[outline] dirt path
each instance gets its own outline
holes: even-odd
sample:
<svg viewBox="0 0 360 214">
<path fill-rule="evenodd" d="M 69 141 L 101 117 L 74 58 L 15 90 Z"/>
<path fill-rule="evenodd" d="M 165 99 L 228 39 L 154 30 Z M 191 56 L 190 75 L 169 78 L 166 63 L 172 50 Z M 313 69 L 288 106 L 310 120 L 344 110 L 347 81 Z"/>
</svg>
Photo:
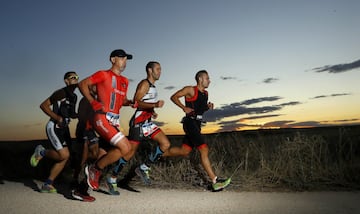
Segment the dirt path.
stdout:
<svg viewBox="0 0 360 214">
<path fill-rule="evenodd" d="M 257 214 L 264 213 L 307 213 L 341 214 L 344 213 L 360 213 L 360 192 L 318 192 L 284 193 L 242 192 L 224 191 L 215 193 L 201 190 L 163 190 L 143 187 L 139 188 L 140 193 L 132 192 L 121 189 L 121 196 L 110 196 L 96 191 L 91 194 L 96 197 L 96 201 L 92 203 L 87 203 L 69 199 L 69 194 L 64 190 L 58 190 L 62 193 L 54 194 L 50 194 L 40 193 L 34 190 L 34 185 L 39 184 L 32 181 L 23 182 L 4 181 L 4 184 L 0 184 L 0 213 L 32 214 L 51 213 L 73 214 L 112 213 L 183 213 L 252 213 Z"/>
</svg>

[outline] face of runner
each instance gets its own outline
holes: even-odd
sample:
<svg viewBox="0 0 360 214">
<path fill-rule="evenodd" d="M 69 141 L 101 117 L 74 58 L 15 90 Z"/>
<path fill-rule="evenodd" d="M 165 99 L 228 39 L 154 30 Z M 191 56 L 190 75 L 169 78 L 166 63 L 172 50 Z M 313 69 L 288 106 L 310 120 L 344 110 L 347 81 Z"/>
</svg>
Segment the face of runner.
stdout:
<svg viewBox="0 0 360 214">
<path fill-rule="evenodd" d="M 120 71 L 124 71 L 126 67 L 127 59 L 127 57 L 118 57 L 117 56 L 113 57 L 114 61 L 113 62 L 114 66 L 118 67 Z"/>
<path fill-rule="evenodd" d="M 209 88 L 208 87 L 210 83 L 210 78 L 208 74 L 204 74 L 199 78 L 200 82 L 200 85 L 205 88 Z"/>
<path fill-rule="evenodd" d="M 78 82 L 79 76 L 75 73 L 73 73 L 69 75 L 65 80 L 66 85 L 73 85 L 78 84 Z"/>
<path fill-rule="evenodd" d="M 160 64 L 158 64 L 156 63 L 152 69 L 152 70 L 151 74 L 153 79 L 155 80 L 159 80 L 161 73 L 161 68 Z"/>
</svg>

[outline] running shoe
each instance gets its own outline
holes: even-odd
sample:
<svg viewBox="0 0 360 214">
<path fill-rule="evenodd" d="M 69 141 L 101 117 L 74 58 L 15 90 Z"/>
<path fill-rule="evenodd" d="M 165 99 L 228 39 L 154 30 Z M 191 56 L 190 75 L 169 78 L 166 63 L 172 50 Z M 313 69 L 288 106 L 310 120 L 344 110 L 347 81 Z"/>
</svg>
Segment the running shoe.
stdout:
<svg viewBox="0 0 360 214">
<path fill-rule="evenodd" d="M 106 179 L 106 183 L 108 187 L 109 191 L 108 191 L 110 195 L 120 195 L 120 193 L 117 189 L 117 182 L 114 183 L 112 182 L 108 179 Z"/>
<path fill-rule="evenodd" d="M 43 157 L 40 153 L 46 149 L 41 145 L 37 145 L 39 146 L 36 146 L 35 150 L 30 159 L 30 163 L 32 167 L 36 167 L 37 166 L 39 162 Z"/>
<path fill-rule="evenodd" d="M 221 179 L 217 178 L 216 181 L 216 183 L 212 184 L 213 191 L 219 191 L 227 187 L 231 182 L 231 178 L 225 179 Z"/>
<path fill-rule="evenodd" d="M 57 191 L 55 187 L 53 185 L 49 184 L 43 184 L 40 190 L 41 193 L 57 193 Z"/>
<path fill-rule="evenodd" d="M 86 179 L 88 184 L 91 189 L 96 190 L 99 188 L 99 179 L 101 175 L 101 171 L 96 169 L 94 165 L 93 164 L 91 165 L 86 165 L 85 170 Z"/>
<path fill-rule="evenodd" d="M 147 169 L 141 169 L 140 165 L 139 167 L 136 168 L 135 171 L 138 176 L 142 179 L 145 185 L 149 185 L 151 184 L 151 180 L 149 174 L 150 170 L 149 166 Z"/>
<path fill-rule="evenodd" d="M 75 199 L 85 202 L 91 202 L 95 201 L 95 197 L 91 196 L 87 193 L 81 193 L 80 191 L 76 190 L 72 190 L 72 197 Z"/>
</svg>

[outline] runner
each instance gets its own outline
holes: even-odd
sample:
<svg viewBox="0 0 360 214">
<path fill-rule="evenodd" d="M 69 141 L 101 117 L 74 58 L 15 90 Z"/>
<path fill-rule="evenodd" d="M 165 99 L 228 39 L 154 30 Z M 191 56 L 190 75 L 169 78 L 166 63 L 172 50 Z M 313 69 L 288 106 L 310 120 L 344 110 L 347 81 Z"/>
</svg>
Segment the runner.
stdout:
<svg viewBox="0 0 360 214">
<path fill-rule="evenodd" d="M 232 178 L 225 179 L 221 179 L 216 176 L 213 170 L 208 156 L 209 152 L 209 148 L 201 134 L 202 114 L 208 110 L 214 107 L 213 103 L 208 102 L 208 93 L 206 90 L 211 82 L 207 71 L 201 70 L 196 73 L 195 77 L 197 84 L 196 86 L 186 86 L 171 96 L 171 100 L 184 111 L 185 115 L 182 120 L 185 136 L 181 147 L 172 147 L 162 155 L 163 157 L 180 156 L 187 156 L 191 152 L 193 148 L 197 148 L 200 153 L 201 164 L 211 180 L 213 191 L 220 191 L 230 184 Z M 185 106 L 180 100 L 181 96 L 185 98 Z"/>
<path fill-rule="evenodd" d="M 155 163 L 170 146 L 170 142 L 164 133 L 156 124 L 152 122 L 152 119 L 156 119 L 158 115 L 154 110 L 156 108 L 161 108 L 164 104 L 164 100 L 158 100 L 158 94 L 154 84 L 160 78 L 161 72 L 161 66 L 159 62 L 151 61 L 147 63 L 146 68 L 147 78 L 140 81 L 138 85 L 133 99 L 138 103 L 138 107 L 131 119 L 129 125 L 130 128 L 129 133 L 129 140 L 132 146 L 131 147 L 130 152 L 119 160 L 117 165 L 113 170 L 112 175 L 107 180 L 109 188 L 109 194 L 118 195 L 117 186 L 117 178 L 124 165 L 133 157 L 137 150 L 142 140 L 151 139 L 155 141 L 159 144 L 150 156 L 146 158 L 144 163 L 143 163 L 134 170 L 143 180 L 146 185 L 151 183 L 149 175 L 150 166 Z"/>
<path fill-rule="evenodd" d="M 132 59 L 132 55 L 128 54 L 123 49 L 118 49 L 111 52 L 110 56 L 111 68 L 107 70 L 100 70 L 89 77 L 83 80 L 79 84 L 79 88 L 84 97 L 86 97 L 95 112 L 93 119 L 93 127 L 98 134 L 112 146 L 107 153 L 94 163 L 85 167 L 85 171 L 88 185 L 96 191 L 99 187 L 99 179 L 104 168 L 118 160 L 129 152 L 131 146 L 128 140 L 125 136 L 119 129 L 119 116 L 120 108 L 124 105 L 134 105 L 131 101 L 127 99 L 128 79 L 121 74 L 125 70 L 128 59 Z M 97 97 L 92 96 L 89 89 L 94 85 L 96 85 Z"/>
<path fill-rule="evenodd" d="M 50 119 L 46 126 L 46 133 L 52 147 L 51 149 L 45 149 L 42 145 L 38 145 L 30 159 L 30 163 L 32 167 L 36 167 L 41 159 L 44 157 L 50 158 L 56 162 L 52 167 L 49 176 L 42 186 L 39 192 L 46 193 L 56 193 L 57 191 L 53 184 L 54 181 L 64 168 L 70 156 L 71 140 L 70 132 L 68 126 L 70 122 L 71 118 L 76 118 L 75 106 L 77 100 L 77 96 L 74 92 L 78 85 L 78 81 L 79 77 L 74 70 L 69 72 L 65 73 L 64 77 L 65 87 L 54 92 L 51 96 L 41 103 L 40 107 L 44 113 L 50 117 Z"/>
</svg>

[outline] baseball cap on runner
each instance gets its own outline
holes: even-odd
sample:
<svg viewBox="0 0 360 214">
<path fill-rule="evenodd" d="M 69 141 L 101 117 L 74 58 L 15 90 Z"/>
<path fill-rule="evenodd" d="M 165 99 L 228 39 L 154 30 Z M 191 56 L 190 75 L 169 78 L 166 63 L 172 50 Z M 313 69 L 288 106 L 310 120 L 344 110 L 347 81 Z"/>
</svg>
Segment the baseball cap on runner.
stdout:
<svg viewBox="0 0 360 214">
<path fill-rule="evenodd" d="M 117 50 L 112 51 L 110 55 L 110 58 L 118 56 L 116 57 L 127 57 L 127 59 L 131 59 L 134 57 L 130 54 L 127 54 L 124 50 L 120 49 L 115 49 Z"/>
</svg>

